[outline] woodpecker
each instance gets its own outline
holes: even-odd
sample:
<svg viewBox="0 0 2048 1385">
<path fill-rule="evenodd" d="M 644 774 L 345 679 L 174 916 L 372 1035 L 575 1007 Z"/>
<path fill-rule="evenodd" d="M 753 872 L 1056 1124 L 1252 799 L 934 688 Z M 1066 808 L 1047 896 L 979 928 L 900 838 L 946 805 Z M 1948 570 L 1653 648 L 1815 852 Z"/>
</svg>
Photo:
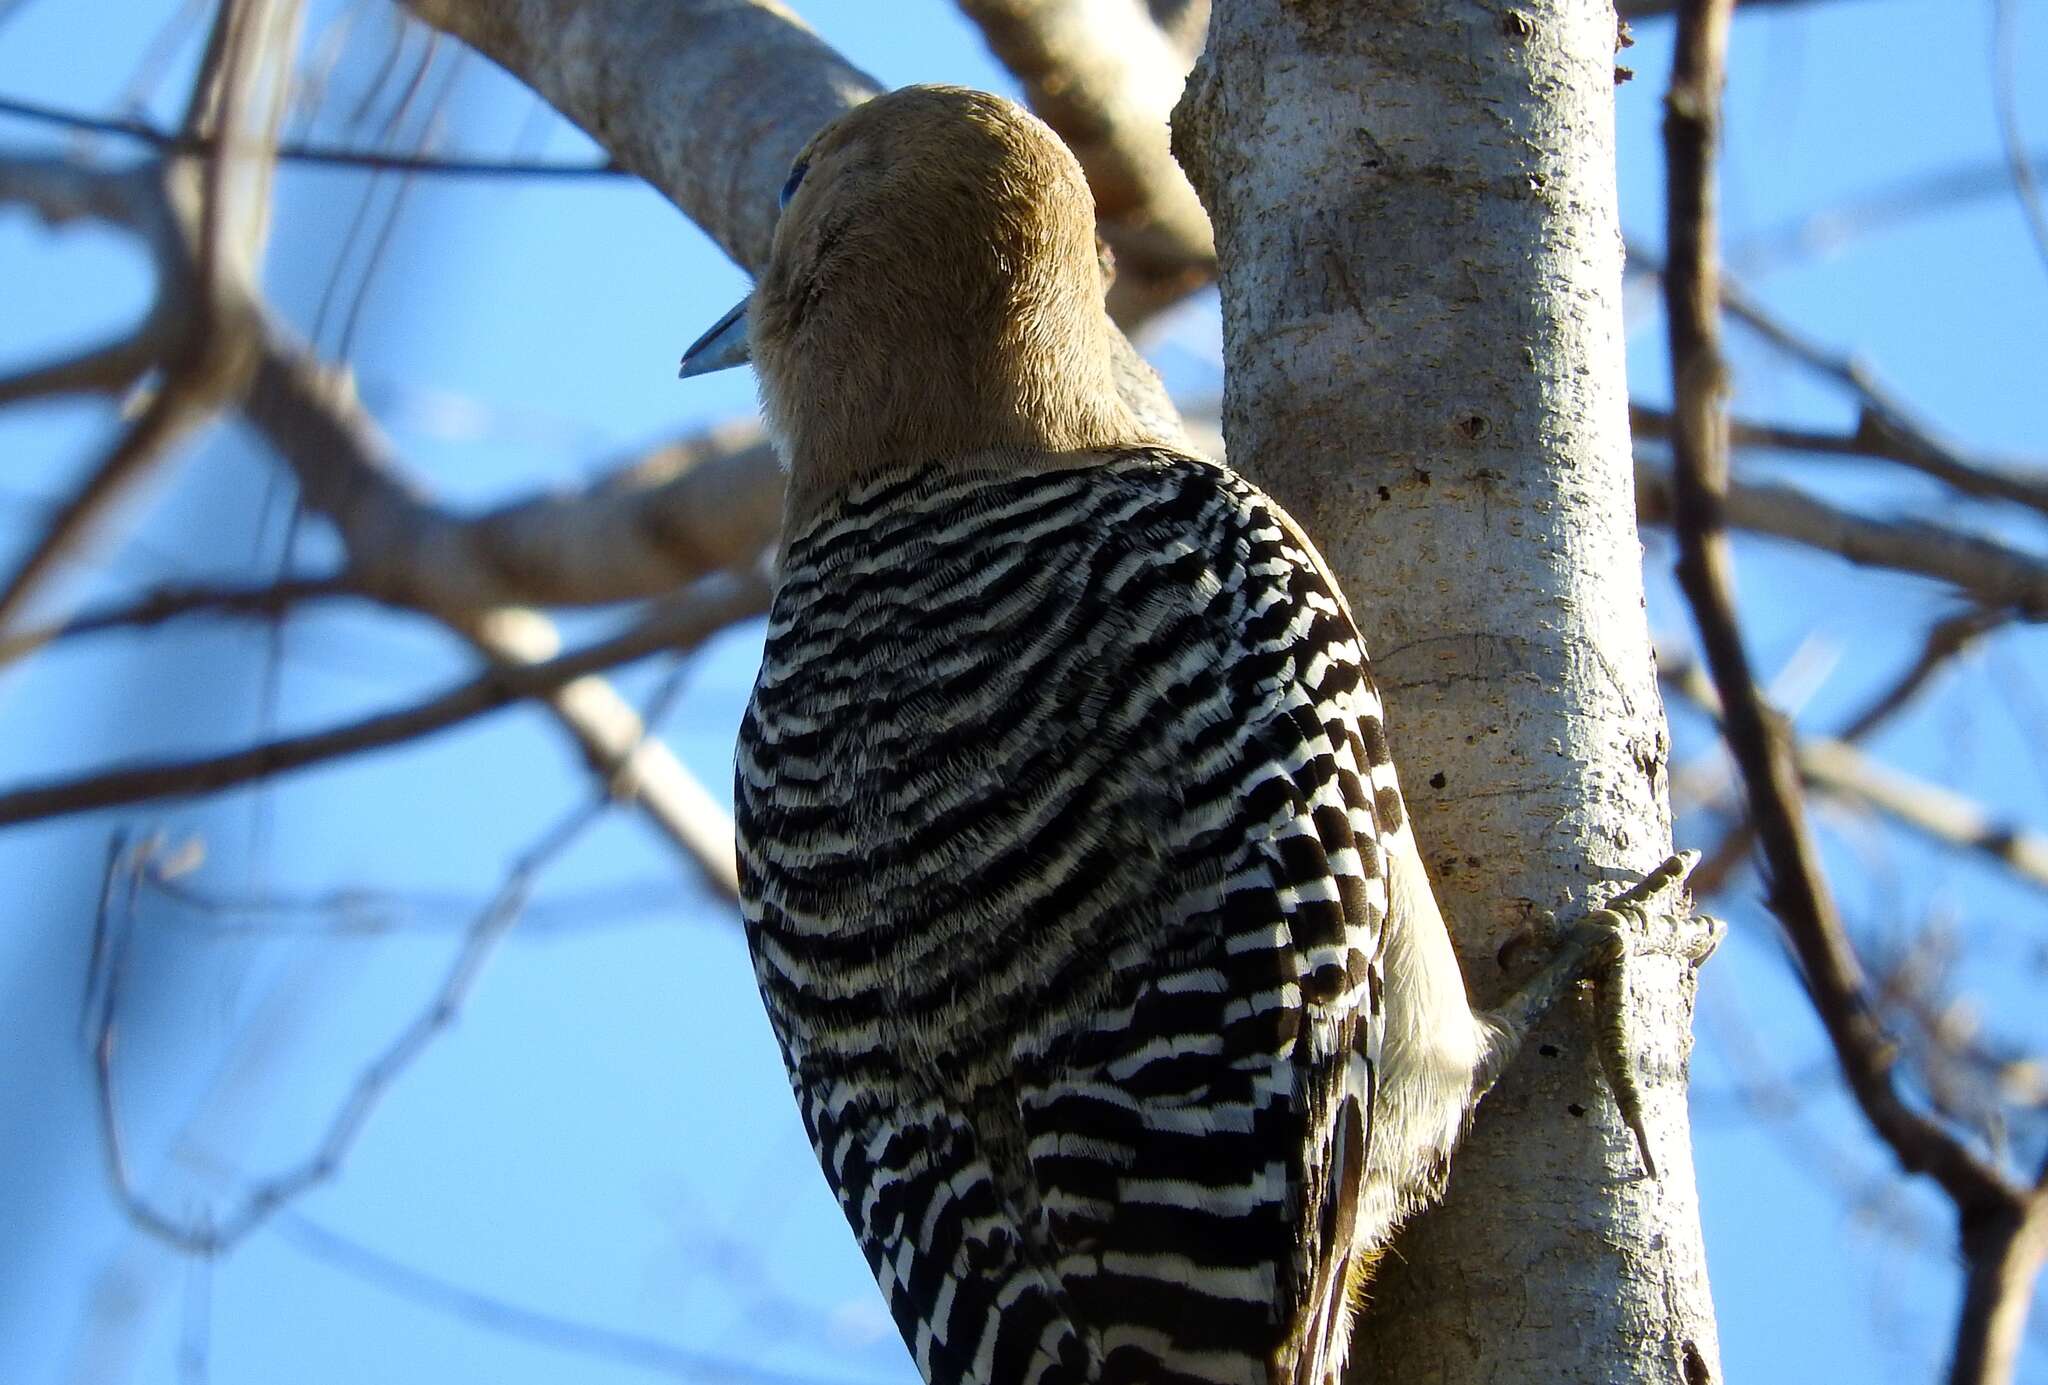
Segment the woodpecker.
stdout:
<svg viewBox="0 0 2048 1385">
<path fill-rule="evenodd" d="M 769 261 L 754 291 L 685 356 L 685 376 L 751 360 L 788 480 L 778 591 L 737 753 L 736 808 L 743 913 L 757 978 L 807 1132 L 921 1374 L 934 1385 L 1335 1385 L 1346 1357 L 1353 1302 L 1400 1221 L 1436 1196 L 1474 1107 L 1542 1006 L 1617 945 L 1614 915 L 1579 931 L 1517 1005 L 1491 1015 L 1473 1012 L 1405 810 L 1365 649 L 1329 568 L 1275 501 L 1134 413 L 1117 389 L 1129 361 L 1104 311 L 1091 196 L 1079 166 L 1051 130 L 1011 102 L 967 89 L 916 86 L 873 99 L 820 132 L 793 165 Z"/>
</svg>

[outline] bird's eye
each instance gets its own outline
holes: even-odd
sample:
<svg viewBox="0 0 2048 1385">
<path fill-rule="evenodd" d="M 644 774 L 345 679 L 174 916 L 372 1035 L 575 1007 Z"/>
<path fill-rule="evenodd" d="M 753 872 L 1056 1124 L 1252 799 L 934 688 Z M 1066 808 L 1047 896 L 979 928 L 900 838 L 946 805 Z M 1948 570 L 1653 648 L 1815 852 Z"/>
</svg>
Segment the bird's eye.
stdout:
<svg viewBox="0 0 2048 1385">
<path fill-rule="evenodd" d="M 782 207 L 786 207 L 801 183 L 808 169 L 808 161 L 799 159 L 795 164 L 781 190 L 778 203 Z"/>
</svg>

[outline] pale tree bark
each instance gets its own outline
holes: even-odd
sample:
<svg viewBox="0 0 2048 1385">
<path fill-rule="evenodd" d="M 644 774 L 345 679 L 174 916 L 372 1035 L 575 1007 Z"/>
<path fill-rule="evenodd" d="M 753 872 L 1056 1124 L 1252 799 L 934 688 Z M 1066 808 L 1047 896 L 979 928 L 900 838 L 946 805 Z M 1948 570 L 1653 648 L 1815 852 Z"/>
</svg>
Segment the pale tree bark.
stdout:
<svg viewBox="0 0 2048 1385">
<path fill-rule="evenodd" d="M 1372 644 L 1418 829 L 1483 1001 L 1504 993 L 1494 949 L 1537 908 L 1565 912 L 1611 894 L 1666 854 L 1665 733 L 1641 610 L 1622 367 L 1612 141 L 1612 11 L 1584 0 L 1506 6 L 1457 0 L 1393 10 L 1331 0 L 1221 2 L 1177 138 L 1217 222 L 1230 369 L 1226 411 L 1232 459 L 1300 515 L 1337 565 Z M 1719 1373 L 1683 1113 L 1691 972 L 1676 958 L 1649 953 L 1630 972 L 1660 1180 L 1646 1181 L 1597 1081 L 1584 1013 L 1562 1015 L 1488 1104 L 1443 1210 L 1417 1227 L 1385 1269 L 1360 1350 L 1364 1373 L 1378 1379 L 1701 1380 Z M 415 13 L 474 44 L 533 86 L 752 268 L 765 256 L 784 170 L 810 133 L 875 89 L 776 5 L 745 0 L 407 0 Z M 347 448 L 293 444 L 305 429 L 266 427 L 345 536 L 357 580 L 445 614 L 510 595 L 464 577 L 472 567 L 529 578 L 551 600 L 612 599 L 675 567 L 674 542 L 634 563 L 600 537 L 666 488 L 587 498 L 581 530 L 558 508 L 540 525 L 522 508 L 464 527 L 362 482 L 375 448 L 355 445 L 351 487 L 330 495 L 314 482 Z M 727 557 L 758 549 L 765 506 L 725 515 Z M 500 677 L 473 698 L 524 695 L 521 679 Z M 247 408 L 275 425 L 276 388 Z M 1133 393 L 1159 399 L 1156 380 L 1134 376 Z M 421 596 L 445 568 L 444 601 Z"/>
<path fill-rule="evenodd" d="M 1668 853 L 1667 736 L 1646 626 L 1632 495 L 1613 140 L 1614 11 L 1602 0 L 1458 0 L 1390 6 L 1335 0 L 1218 0 L 1206 49 L 1176 116 L 1176 148 L 1216 222 L 1225 315 L 1225 430 L 1232 461 L 1299 515 L 1338 571 L 1369 642 L 1419 837 L 1480 1002 L 1497 1001 L 1510 983 L 1492 959 L 1535 908 L 1568 913 L 1638 878 Z M 1660 1179 L 1645 1178 L 1597 1074 L 1586 1007 L 1565 1006 L 1483 1107 L 1442 1207 L 1411 1227 L 1383 1268 L 1355 1358 L 1355 1380 L 1702 1381 L 1719 1375 L 1684 1102 L 1693 973 L 1679 958 L 1651 953 L 1630 964 L 1631 1005 Z"/>
<path fill-rule="evenodd" d="M 1217 222 L 1225 292 L 1231 458 L 1298 513 L 1337 564 L 1375 652 L 1419 829 L 1482 1001 L 1508 985 L 1489 959 L 1534 908 L 1567 912 L 1636 878 L 1668 851 L 1664 725 L 1644 620 L 1631 488 L 1612 145 L 1613 11 L 1581 0 L 1508 6 L 1450 3 L 1388 13 L 1340 2 L 1221 4 L 1176 137 Z M 1692 980 L 1686 963 L 1651 953 L 1631 970 L 1658 1181 L 1646 1180 L 1599 1084 L 1583 1009 L 1563 1014 L 1492 1099 L 1457 1169 L 1449 1203 L 1409 1234 L 1383 1278 L 1360 1356 L 1374 1378 L 1696 1380 L 1719 1374 L 1683 1105 Z M 543 93 L 752 267 L 764 252 L 779 168 L 822 121 L 865 93 L 862 82 L 772 5 L 687 0 L 652 11 L 637 0 L 518 0 L 503 6 L 409 0 L 415 12 L 472 42 Z M 756 66 L 724 58 L 757 43 L 779 51 L 778 104 L 763 104 Z"/>
</svg>

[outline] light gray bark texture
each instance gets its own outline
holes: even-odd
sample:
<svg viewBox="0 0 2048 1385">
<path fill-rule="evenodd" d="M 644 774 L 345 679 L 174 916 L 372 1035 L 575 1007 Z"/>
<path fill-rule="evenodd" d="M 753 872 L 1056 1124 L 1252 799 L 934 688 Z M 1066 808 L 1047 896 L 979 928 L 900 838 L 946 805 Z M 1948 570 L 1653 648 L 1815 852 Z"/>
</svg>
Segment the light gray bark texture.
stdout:
<svg viewBox="0 0 2048 1385">
<path fill-rule="evenodd" d="M 526 83 L 608 150 L 616 161 L 660 190 L 750 272 L 767 258 L 778 210 L 776 195 L 797 152 L 820 127 L 881 90 L 873 80 L 848 64 L 774 0 L 405 0 L 416 17 L 469 43 Z"/>
<path fill-rule="evenodd" d="M 1227 365 L 1225 428 L 1231 460 L 1297 514 L 1337 570 L 1361 623 L 1390 713 L 1392 744 L 1421 842 L 1479 1002 L 1496 1003 L 1510 986 L 1494 957 L 1538 909 L 1569 914 L 1639 878 L 1669 850 L 1665 726 L 1644 616 L 1626 408 L 1613 133 L 1614 12 L 1604 0 L 1216 0 L 1208 45 L 1176 115 L 1175 145 L 1213 216 L 1221 259 Z M 1382 1269 L 1354 1355 L 1356 1381 L 1702 1381 L 1720 1376 L 1684 1106 L 1692 976 L 1678 959 L 1649 954 L 1630 967 L 1637 1045 L 1661 1180 L 1645 1178 L 1597 1073 L 1587 1004 L 1562 1007 L 1483 1107 L 1441 1207 L 1409 1228 Z"/>
</svg>

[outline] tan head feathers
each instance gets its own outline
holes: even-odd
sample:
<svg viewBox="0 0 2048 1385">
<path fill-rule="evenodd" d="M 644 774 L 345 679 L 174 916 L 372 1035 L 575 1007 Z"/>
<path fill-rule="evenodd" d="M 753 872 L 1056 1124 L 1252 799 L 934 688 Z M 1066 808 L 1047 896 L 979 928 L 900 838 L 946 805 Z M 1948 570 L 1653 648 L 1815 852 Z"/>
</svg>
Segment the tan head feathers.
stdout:
<svg viewBox="0 0 2048 1385">
<path fill-rule="evenodd" d="M 926 85 L 882 95 L 836 121 L 812 140 L 793 167 L 769 262 L 744 308 L 747 349 L 756 367 L 771 427 L 791 469 L 791 521 L 866 476 L 924 463 L 1004 454 L 1003 465 L 1059 465 L 1063 457 L 1143 440 L 1143 432 L 1118 397 L 1090 190 L 1074 157 L 1044 123 L 1007 100 L 970 89 Z M 685 374 L 737 361 L 737 314 L 710 332 L 685 360 Z"/>
</svg>

